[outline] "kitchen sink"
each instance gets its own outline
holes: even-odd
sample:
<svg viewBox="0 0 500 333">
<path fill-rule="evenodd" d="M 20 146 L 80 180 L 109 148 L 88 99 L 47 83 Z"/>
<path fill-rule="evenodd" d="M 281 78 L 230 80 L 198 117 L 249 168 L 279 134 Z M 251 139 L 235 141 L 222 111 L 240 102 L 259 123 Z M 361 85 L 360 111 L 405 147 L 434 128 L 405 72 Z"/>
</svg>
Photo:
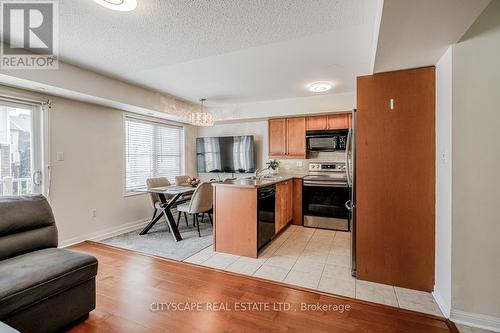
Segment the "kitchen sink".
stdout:
<svg viewBox="0 0 500 333">
<path fill-rule="evenodd" d="M 255 177 L 257 176 L 253 176 L 242 178 L 241 179 L 246 181 L 247 180 L 251 181 L 266 180 L 270 180 L 272 181 L 284 179 L 284 177 L 283 176 L 269 175 L 262 175 L 262 176 Z"/>
<path fill-rule="evenodd" d="M 284 177 L 283 176 L 269 175 L 265 175 L 260 177 L 263 179 L 278 180 L 284 179 Z"/>
</svg>

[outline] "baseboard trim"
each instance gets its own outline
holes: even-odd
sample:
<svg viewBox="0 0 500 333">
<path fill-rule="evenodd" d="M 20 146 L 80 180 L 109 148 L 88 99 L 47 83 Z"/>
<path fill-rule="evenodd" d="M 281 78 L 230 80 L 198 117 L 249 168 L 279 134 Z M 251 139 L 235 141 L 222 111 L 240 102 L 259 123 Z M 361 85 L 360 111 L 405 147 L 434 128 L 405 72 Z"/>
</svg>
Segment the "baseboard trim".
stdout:
<svg viewBox="0 0 500 333">
<path fill-rule="evenodd" d="M 66 247 L 80 243 L 87 240 L 98 241 L 108 238 L 137 229 L 141 227 L 146 225 L 149 221 L 149 219 L 143 219 L 136 221 L 127 223 L 117 226 L 100 230 L 90 233 L 68 239 L 60 242 L 58 247 Z"/>
<path fill-rule="evenodd" d="M 432 293 L 434 299 L 438 305 L 441 311 L 446 318 L 449 318 L 451 309 L 450 304 L 446 304 L 446 303 L 440 293 L 436 290 L 435 289 Z"/>
<path fill-rule="evenodd" d="M 495 332 L 500 332 L 500 318 L 491 316 L 473 313 L 461 311 L 459 310 L 451 309 L 450 320 L 456 323 L 478 328 L 489 330 Z"/>
</svg>

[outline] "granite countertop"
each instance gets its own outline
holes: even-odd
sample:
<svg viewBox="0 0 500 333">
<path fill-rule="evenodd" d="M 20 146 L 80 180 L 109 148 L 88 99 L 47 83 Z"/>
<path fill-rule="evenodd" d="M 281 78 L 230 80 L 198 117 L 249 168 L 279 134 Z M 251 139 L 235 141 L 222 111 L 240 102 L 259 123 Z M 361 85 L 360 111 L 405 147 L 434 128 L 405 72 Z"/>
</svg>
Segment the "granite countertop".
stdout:
<svg viewBox="0 0 500 333">
<path fill-rule="evenodd" d="M 241 188 L 259 188 L 271 185 L 290 180 L 294 178 L 301 178 L 305 175 L 293 174 L 280 174 L 269 178 L 265 177 L 257 179 L 254 177 L 249 177 L 226 181 L 223 183 L 213 183 L 213 186 L 236 187 Z"/>
</svg>

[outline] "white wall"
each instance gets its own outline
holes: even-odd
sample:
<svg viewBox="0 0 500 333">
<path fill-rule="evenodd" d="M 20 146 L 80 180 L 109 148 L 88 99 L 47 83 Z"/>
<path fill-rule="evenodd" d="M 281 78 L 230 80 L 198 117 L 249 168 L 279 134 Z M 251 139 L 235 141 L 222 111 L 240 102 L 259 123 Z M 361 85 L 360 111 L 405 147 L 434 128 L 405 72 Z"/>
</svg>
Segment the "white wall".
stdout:
<svg viewBox="0 0 500 333">
<path fill-rule="evenodd" d="M 304 115 L 318 113 L 341 112 L 347 112 L 352 110 L 355 106 L 355 92 L 347 92 L 349 93 L 327 94 L 323 94 L 307 97 L 294 98 L 277 100 L 265 101 L 215 108 L 214 111 L 217 121 L 247 120 L 274 117 L 298 115 Z"/>
<path fill-rule="evenodd" d="M 452 148 L 452 48 L 450 47 L 436 65 L 436 184 L 436 200 L 435 273 L 435 282 L 434 295 L 444 314 L 449 317 L 451 306 L 451 251 L 452 219 L 451 215 L 452 207 L 452 155 L 451 157 Z"/>
<path fill-rule="evenodd" d="M 0 87 L 0 92 L 8 95 L 16 94 L 17 96 L 50 98 L 53 102 L 50 114 L 50 146 L 52 166 L 52 183 L 49 198 L 54 212 L 59 233 L 60 245 L 79 241 L 135 225 L 149 218 L 152 212 L 147 195 L 124 196 L 124 142 L 123 111 L 52 96 L 45 96 L 7 87 Z M 194 147 L 194 139 L 196 135 L 196 128 L 185 124 L 186 142 L 186 174 L 196 174 Z M 64 161 L 56 161 L 56 152 L 64 152 Z M 97 214 L 94 219 L 91 215 L 91 209 L 97 209 Z"/>
<path fill-rule="evenodd" d="M 156 117 L 186 122 L 190 111 L 199 107 L 197 105 L 181 100 L 173 96 L 153 91 L 97 73 L 68 64 L 60 61 L 58 70 L 44 70 L 34 69 L 12 70 L 0 69 L 0 84 L 3 84 L 24 89 L 39 91 L 43 90 L 44 93 L 105 106 L 109 108 L 113 108 L 145 114 L 153 113 Z"/>
<path fill-rule="evenodd" d="M 490 324 L 500 331 L 500 179 L 499 175 L 500 163 L 499 127 L 500 123 L 500 1 L 494 0 L 486 9 L 463 37 L 460 42 L 453 46 L 453 111 L 452 128 L 453 152 L 452 156 L 453 170 L 452 215 L 453 220 L 452 239 L 452 317 L 456 320 L 470 319 Z"/>
</svg>

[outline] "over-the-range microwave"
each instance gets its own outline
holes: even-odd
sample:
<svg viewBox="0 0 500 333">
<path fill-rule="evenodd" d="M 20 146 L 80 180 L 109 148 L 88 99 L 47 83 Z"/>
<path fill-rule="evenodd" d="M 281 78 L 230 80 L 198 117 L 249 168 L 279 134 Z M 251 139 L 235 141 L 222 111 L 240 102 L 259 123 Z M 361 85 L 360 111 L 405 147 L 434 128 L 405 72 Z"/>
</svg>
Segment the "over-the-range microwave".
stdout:
<svg viewBox="0 0 500 333">
<path fill-rule="evenodd" d="M 346 150 L 346 148 L 348 133 L 349 129 L 342 129 L 340 130 L 310 130 L 306 131 L 306 143 L 308 151 L 325 151 L 329 152 Z"/>
</svg>

